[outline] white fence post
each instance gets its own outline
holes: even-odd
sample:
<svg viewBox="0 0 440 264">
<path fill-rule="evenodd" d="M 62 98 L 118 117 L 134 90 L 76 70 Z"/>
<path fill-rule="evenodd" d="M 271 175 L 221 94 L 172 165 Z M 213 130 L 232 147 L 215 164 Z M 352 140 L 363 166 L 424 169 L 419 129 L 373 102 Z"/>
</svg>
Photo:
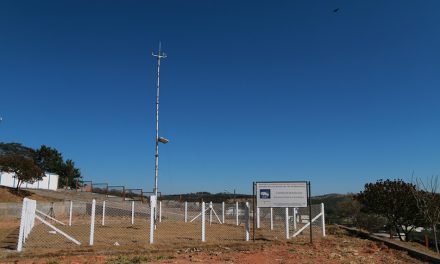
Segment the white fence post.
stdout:
<svg viewBox="0 0 440 264">
<path fill-rule="evenodd" d="M 73 202 L 71 199 L 70 203 L 69 216 L 69 226 L 73 225 L 72 224 L 72 214 L 73 206 Z"/>
<path fill-rule="evenodd" d="M 211 227 L 212 221 L 212 202 L 210 202 L 209 205 L 209 210 L 210 208 L 209 213 L 209 224 Z"/>
<path fill-rule="evenodd" d="M 106 201 L 103 201 L 102 210 L 102 226 L 106 225 L 105 224 L 105 215 Z"/>
<path fill-rule="evenodd" d="M 322 218 L 321 216 L 322 221 L 321 224 L 322 232 L 322 236 L 324 237 L 326 236 L 325 225 L 325 216 L 324 203 L 321 203 L 321 210 Z"/>
<path fill-rule="evenodd" d="M 202 202 L 201 216 L 202 226 L 202 242 L 205 242 L 205 202 Z"/>
<path fill-rule="evenodd" d="M 293 208 L 293 219 L 294 221 L 293 220 L 294 227 L 295 232 L 297 228 L 297 208 Z"/>
<path fill-rule="evenodd" d="M 162 201 L 159 201 L 159 222 L 163 221 L 162 220 Z"/>
<path fill-rule="evenodd" d="M 17 247 L 17 251 L 22 251 L 24 236 L 25 230 L 25 226 L 27 215 L 26 216 L 28 203 L 27 204 L 28 198 L 24 198 L 23 200 L 22 207 L 20 225 L 19 234 Z"/>
<path fill-rule="evenodd" d="M 152 195 L 151 197 L 150 195 L 150 240 L 150 244 L 153 244 L 154 240 L 154 236 L 155 224 L 154 216 L 156 204 L 156 196 Z"/>
<path fill-rule="evenodd" d="M 184 207 L 185 205 L 184 210 L 184 220 L 186 224 L 187 221 L 187 203 L 185 200 Z"/>
<path fill-rule="evenodd" d="M 239 205 L 237 201 L 236 204 L 236 208 L 235 212 L 236 216 L 236 224 L 238 227 L 239 223 Z"/>
<path fill-rule="evenodd" d="M 150 244 L 153 244 L 154 240 L 154 207 L 152 206 L 150 206 Z"/>
<path fill-rule="evenodd" d="M 132 201 L 132 203 L 131 210 L 132 208 L 131 212 L 132 210 L 131 219 L 131 224 L 134 225 L 134 218 L 135 212 L 134 205 L 134 201 Z"/>
<path fill-rule="evenodd" d="M 89 245 L 91 245 L 92 246 L 94 242 L 94 235 L 95 217 L 96 201 L 94 198 L 92 202 L 91 215 L 90 232 L 90 236 Z"/>
<path fill-rule="evenodd" d="M 225 221 L 225 202 L 222 202 L 222 222 L 224 225 Z"/>
<path fill-rule="evenodd" d="M 272 231 L 274 226 L 273 225 L 273 209 L 274 208 L 270 207 L 270 228 Z"/>
<path fill-rule="evenodd" d="M 249 202 L 246 202 L 245 211 L 245 241 L 249 241 L 250 235 L 250 213 Z"/>
<path fill-rule="evenodd" d="M 288 207 L 286 207 L 285 210 L 285 229 L 286 239 L 289 239 L 289 216 Z"/>
<path fill-rule="evenodd" d="M 258 206 L 256 209 L 256 218 L 257 216 L 256 223 L 256 227 L 257 229 L 260 228 L 260 209 Z"/>
</svg>

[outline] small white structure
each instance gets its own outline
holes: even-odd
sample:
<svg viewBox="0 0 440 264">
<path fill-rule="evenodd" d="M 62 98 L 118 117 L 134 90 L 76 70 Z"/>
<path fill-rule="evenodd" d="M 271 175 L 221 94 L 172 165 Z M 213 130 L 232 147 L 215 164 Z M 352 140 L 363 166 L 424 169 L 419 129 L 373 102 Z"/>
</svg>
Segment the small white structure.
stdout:
<svg viewBox="0 0 440 264">
<path fill-rule="evenodd" d="M 20 188 L 38 189 L 57 190 L 59 177 L 57 174 L 49 173 L 45 173 L 45 175 L 42 180 L 31 183 L 23 182 Z M 14 173 L 10 173 L 2 172 L 0 170 L 0 185 L 14 188 L 17 187 L 18 180 L 16 178 Z"/>
</svg>

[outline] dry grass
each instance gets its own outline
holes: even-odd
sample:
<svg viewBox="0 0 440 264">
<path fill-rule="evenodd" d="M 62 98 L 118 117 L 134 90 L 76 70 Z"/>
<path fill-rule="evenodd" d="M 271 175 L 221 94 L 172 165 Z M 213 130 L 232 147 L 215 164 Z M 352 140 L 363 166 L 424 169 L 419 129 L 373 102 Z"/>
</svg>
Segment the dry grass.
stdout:
<svg viewBox="0 0 440 264">
<path fill-rule="evenodd" d="M 0 186 L 0 201 L 5 203 L 8 202 L 13 202 L 18 203 L 22 201 L 25 197 L 39 201 L 53 202 L 60 201 L 62 201 L 60 199 L 56 199 L 38 195 L 33 193 L 33 192 L 26 190 L 21 190 L 17 193 L 14 188 L 7 187 L 3 186 Z"/>
</svg>

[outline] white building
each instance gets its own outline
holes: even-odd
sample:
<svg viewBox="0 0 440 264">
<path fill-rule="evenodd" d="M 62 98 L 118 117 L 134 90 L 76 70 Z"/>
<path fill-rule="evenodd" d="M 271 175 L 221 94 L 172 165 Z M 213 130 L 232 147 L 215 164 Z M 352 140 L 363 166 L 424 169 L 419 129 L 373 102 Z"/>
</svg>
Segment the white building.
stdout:
<svg viewBox="0 0 440 264">
<path fill-rule="evenodd" d="M 24 182 L 21 184 L 21 188 L 38 189 L 57 190 L 59 177 L 57 174 L 47 173 L 45 173 L 45 175 L 42 180 L 31 183 Z M 2 172 L 0 170 L 0 185 L 14 188 L 17 187 L 18 180 L 16 178 L 14 173 L 10 173 Z"/>
</svg>

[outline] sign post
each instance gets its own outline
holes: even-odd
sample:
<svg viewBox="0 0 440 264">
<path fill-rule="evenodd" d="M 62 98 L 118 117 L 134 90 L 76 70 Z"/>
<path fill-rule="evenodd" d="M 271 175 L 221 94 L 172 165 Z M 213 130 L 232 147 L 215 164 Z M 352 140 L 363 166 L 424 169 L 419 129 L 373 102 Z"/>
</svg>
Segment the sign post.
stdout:
<svg viewBox="0 0 440 264">
<path fill-rule="evenodd" d="M 297 208 L 301 208 L 309 207 L 309 222 L 311 218 L 311 202 L 310 200 L 311 186 L 310 182 L 304 181 L 287 181 L 285 182 L 277 181 L 271 182 L 254 182 L 253 186 L 254 202 L 255 202 L 254 209 L 254 239 L 255 241 L 256 219 L 256 208 L 290 208 L 288 207 Z M 312 244 L 312 227 L 310 222 L 310 241 Z"/>
</svg>

